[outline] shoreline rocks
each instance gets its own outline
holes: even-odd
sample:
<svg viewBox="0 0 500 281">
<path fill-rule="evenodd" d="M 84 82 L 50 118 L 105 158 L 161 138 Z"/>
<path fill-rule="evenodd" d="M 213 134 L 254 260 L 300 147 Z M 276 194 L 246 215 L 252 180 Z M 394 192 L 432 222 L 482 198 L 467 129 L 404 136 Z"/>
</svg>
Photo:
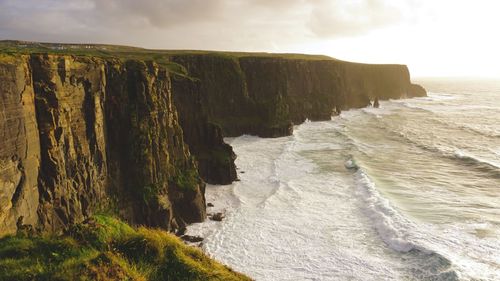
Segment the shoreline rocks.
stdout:
<svg viewBox="0 0 500 281">
<path fill-rule="evenodd" d="M 221 212 L 219 212 L 209 215 L 209 217 L 212 221 L 216 221 L 220 222 L 221 221 L 225 218 L 225 214 Z"/>
<path fill-rule="evenodd" d="M 203 237 L 197 236 L 188 235 L 184 235 L 179 237 L 184 241 L 192 243 L 198 243 L 203 241 L 204 239 Z"/>
</svg>

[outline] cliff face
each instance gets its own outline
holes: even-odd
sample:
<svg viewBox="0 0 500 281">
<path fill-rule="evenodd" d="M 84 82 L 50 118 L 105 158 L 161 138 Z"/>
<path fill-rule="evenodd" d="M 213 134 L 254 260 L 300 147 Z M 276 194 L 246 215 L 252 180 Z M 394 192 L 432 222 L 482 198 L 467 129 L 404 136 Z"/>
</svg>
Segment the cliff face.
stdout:
<svg viewBox="0 0 500 281">
<path fill-rule="evenodd" d="M 93 209 L 95 204 L 104 198 L 106 182 L 106 148 L 103 123 L 95 122 L 103 119 L 102 107 L 105 89 L 103 64 L 91 59 L 83 59 L 76 61 L 70 58 L 49 56 L 32 56 L 26 63 L 31 70 L 29 74 L 34 90 L 34 108 L 26 109 L 26 114 L 33 114 L 38 124 L 38 138 L 40 150 L 39 167 L 35 173 L 37 177 L 39 198 L 38 215 L 41 225 L 52 230 L 58 229 L 67 224 L 81 221 Z"/>
<path fill-rule="evenodd" d="M 81 221 L 97 210 L 112 206 L 120 210 L 121 215 L 133 223 L 161 227 L 172 230 L 180 228 L 183 224 L 203 220 L 205 216 L 204 183 L 199 179 L 196 164 L 184 143 L 176 112 L 171 96 L 169 75 L 166 70 L 153 63 L 134 61 L 124 62 L 94 58 L 51 55 L 4 56 L 0 61 L 0 88 L 2 92 L 0 110 L 4 122 L 0 123 L 1 140 L 0 165 L 0 231 L 5 232 L 15 232 L 17 218 L 24 216 L 23 222 L 50 231 L 59 230 L 72 223 Z"/>
<path fill-rule="evenodd" d="M 376 99 L 384 100 L 425 95 L 425 90 L 417 85 L 411 85 L 408 68 L 403 65 L 373 65 L 352 63 L 334 60 L 322 60 L 292 59 L 276 57 L 231 56 L 219 54 L 172 55 L 171 60 L 186 67 L 187 73 L 194 79 L 176 78 L 173 83 L 173 92 L 177 106 L 180 110 L 180 117 L 186 140 L 203 169 L 199 171 L 205 180 L 211 183 L 228 183 L 237 178 L 234 164 L 234 152 L 222 142 L 221 129 L 224 136 L 238 136 L 244 134 L 250 134 L 265 137 L 278 137 L 292 134 L 293 126 L 307 120 L 330 120 L 332 115 L 338 114 L 342 110 L 367 106 Z"/>
<path fill-rule="evenodd" d="M 203 54 L 199 55 L 182 55 L 172 56 L 172 60 L 186 67 L 187 71 L 197 82 L 196 86 L 185 86 L 192 81 L 181 83 L 174 83 L 173 92 L 175 96 L 184 96 L 196 91 L 196 98 L 204 119 L 221 126 L 225 136 L 237 136 L 243 134 L 251 134 L 267 137 L 275 137 L 291 134 L 292 123 L 299 124 L 306 120 L 328 120 L 340 110 L 367 106 L 376 98 L 383 100 L 391 98 L 395 99 L 420 95 L 411 84 L 408 69 L 403 65 L 372 65 L 351 63 L 334 60 L 313 60 L 266 57 L 236 57 L 213 54 Z"/>
<path fill-rule="evenodd" d="M 16 231 L 16 222 L 32 225 L 48 231 L 57 231 L 86 218 L 98 211 L 112 208 L 130 223 L 159 227 L 173 231 L 181 229 L 188 223 L 202 221 L 205 217 L 204 181 L 215 184 L 228 184 L 237 179 L 234 153 L 230 145 L 224 143 L 223 137 L 251 134 L 263 137 L 277 137 L 291 134 L 294 126 L 308 120 L 328 120 L 342 110 L 367 106 L 372 101 L 425 95 L 425 88 L 411 84 L 408 69 L 402 65 L 372 65 L 349 63 L 331 59 L 257 55 L 234 55 L 218 53 L 190 54 L 158 54 L 159 58 L 135 58 L 119 59 L 108 56 L 45 55 L 30 53 L 0 56 L 0 195 L 0 234 Z"/>
<path fill-rule="evenodd" d="M 380 100 L 408 98 L 426 95 L 425 89 L 418 85 L 411 84 L 409 69 L 404 65 L 376 65 L 353 63 L 348 63 L 344 62 L 343 84 L 343 108 L 347 109 L 367 106 L 372 101 L 377 98 Z M 423 95 L 421 90 L 415 88 L 418 87 L 423 88 Z"/>
<path fill-rule="evenodd" d="M 36 120 L 33 85 L 31 75 L 31 70 L 26 57 L 2 57 L 0 59 L 0 86 L 1 90 L 0 101 L 0 115 L 2 119 L 0 123 L 0 234 L 15 231 L 15 224 L 18 217 L 23 215 L 25 223 L 34 224 L 38 222 L 37 210 L 39 205 L 38 172 L 40 165 L 41 154 L 38 128 L 38 124 Z"/>
</svg>

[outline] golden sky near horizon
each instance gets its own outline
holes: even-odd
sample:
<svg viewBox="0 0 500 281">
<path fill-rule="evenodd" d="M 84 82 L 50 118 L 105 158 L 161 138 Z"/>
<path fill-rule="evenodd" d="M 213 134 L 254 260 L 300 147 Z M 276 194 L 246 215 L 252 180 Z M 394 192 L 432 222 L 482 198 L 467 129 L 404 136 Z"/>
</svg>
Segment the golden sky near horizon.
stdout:
<svg viewBox="0 0 500 281">
<path fill-rule="evenodd" d="M 500 78 L 500 41 L 497 30 L 500 26 L 500 1 L 490 0 L 461 1 L 444 0 L 234 0 L 41 0 L 0 0 L 0 39 L 12 39 L 55 42 L 107 43 L 166 49 L 195 49 L 251 51 L 289 52 L 324 54 L 345 60 L 373 63 L 395 63 L 408 64 L 413 77 L 448 76 L 476 76 Z"/>
</svg>

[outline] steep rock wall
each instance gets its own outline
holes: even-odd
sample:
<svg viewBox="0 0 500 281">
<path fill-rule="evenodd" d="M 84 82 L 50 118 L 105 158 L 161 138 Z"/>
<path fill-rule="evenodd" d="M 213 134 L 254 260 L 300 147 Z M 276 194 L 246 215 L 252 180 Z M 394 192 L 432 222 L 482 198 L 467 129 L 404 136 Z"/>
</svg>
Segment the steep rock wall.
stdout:
<svg viewBox="0 0 500 281">
<path fill-rule="evenodd" d="M 108 144 L 113 145 L 108 150 L 110 172 L 109 177 L 112 182 L 109 186 L 121 193 L 129 194 L 126 198 L 133 198 L 132 210 L 127 213 L 133 216 L 123 215 L 134 223 L 162 227 L 168 229 L 181 227 L 185 224 L 204 220 L 205 216 L 204 184 L 199 178 L 196 164 L 184 142 L 183 135 L 171 94 L 169 76 L 165 69 L 151 62 L 130 61 L 125 64 L 114 64 L 108 68 L 107 91 L 109 95 L 105 106 Z"/>
<path fill-rule="evenodd" d="M 393 99 L 397 99 L 414 96 L 411 90 L 410 74 L 407 67 L 403 65 L 375 65 L 343 62 L 343 71 L 342 75 L 343 79 L 342 108 L 345 109 L 363 107 L 368 105 L 376 98 L 382 100 Z"/>
<path fill-rule="evenodd" d="M 265 56 L 233 56 L 216 53 L 212 54 L 187 54 L 171 56 L 171 60 L 185 67 L 190 78 L 183 77 L 174 79 L 173 90 L 186 140 L 204 171 L 200 174 L 210 183 L 227 183 L 237 178 L 234 163 L 234 152 L 223 144 L 221 133 L 211 134 L 207 132 L 222 130 L 222 135 L 229 137 L 250 134 L 265 137 L 278 137 L 292 134 L 293 126 L 307 120 L 330 120 L 332 116 L 343 110 L 368 106 L 376 99 L 384 100 L 425 95 L 425 90 L 417 85 L 411 85 L 408 68 L 403 65 L 374 65 L 345 62 L 331 59 L 294 59 Z"/>
<path fill-rule="evenodd" d="M 120 212 L 121 216 L 133 223 L 162 227 L 173 231 L 182 227 L 187 223 L 202 221 L 205 217 L 204 184 L 198 176 L 196 163 L 185 146 L 175 107 L 172 102 L 169 73 L 157 64 L 138 61 L 123 62 L 111 59 L 54 55 L 34 55 L 28 56 L 3 56 L 0 61 L 0 113 L 4 122 L 0 123 L 1 142 L 0 157 L 0 231 L 6 233 L 15 231 L 18 219 L 22 216 L 24 224 L 29 224 L 47 231 L 57 231 L 72 223 L 81 221 L 96 211 L 112 206 Z"/>
<path fill-rule="evenodd" d="M 40 167 L 40 145 L 38 129 L 35 113 L 34 93 L 30 67 L 28 63 L 29 57 L 25 56 L 20 57 L 0 56 L 0 116 L 1 120 L 0 125 L 0 235 L 16 231 L 16 221 L 20 216 L 24 216 L 24 222 L 35 225 L 38 221 L 37 210 L 39 205 L 38 178 L 38 171 Z"/>
<path fill-rule="evenodd" d="M 85 59 L 75 60 L 71 58 L 53 56 L 33 55 L 29 61 L 34 88 L 35 104 L 35 112 L 38 128 L 40 147 L 40 167 L 38 173 L 38 189 L 40 198 L 38 212 L 41 225 L 52 230 L 60 229 L 66 225 L 83 220 L 95 206 L 99 202 L 104 198 L 106 182 L 106 148 L 103 123 L 97 122 L 103 119 L 102 108 L 104 100 L 105 86 L 103 81 L 105 76 L 104 65 L 97 60 Z"/>
<path fill-rule="evenodd" d="M 216 184 L 229 184 L 237 178 L 234 161 L 236 157 L 230 145 L 224 143 L 222 130 L 220 126 L 211 122 L 208 116 L 207 108 L 205 105 L 207 101 L 200 88 L 202 87 L 200 81 L 194 80 L 184 77 L 177 76 L 172 78 L 172 84 L 175 91 L 174 99 L 178 109 L 180 117 L 179 119 L 182 126 L 185 140 L 188 145 L 191 152 L 197 159 L 200 175 L 207 183 Z"/>
</svg>

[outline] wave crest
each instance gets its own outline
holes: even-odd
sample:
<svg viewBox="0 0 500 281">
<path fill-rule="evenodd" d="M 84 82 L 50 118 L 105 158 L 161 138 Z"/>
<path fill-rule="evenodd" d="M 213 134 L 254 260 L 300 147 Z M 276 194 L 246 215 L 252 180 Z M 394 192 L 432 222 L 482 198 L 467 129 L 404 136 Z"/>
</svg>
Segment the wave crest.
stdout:
<svg viewBox="0 0 500 281">
<path fill-rule="evenodd" d="M 473 168 L 480 172 L 487 174 L 489 176 L 496 178 L 500 178 L 500 165 L 497 164 L 490 161 L 469 153 L 465 151 L 455 147 L 447 147 L 436 145 L 426 143 L 418 140 L 418 137 L 413 136 L 413 137 L 406 133 L 389 129 L 387 126 L 382 126 L 379 128 L 384 129 L 393 135 L 402 139 L 408 143 L 426 151 L 439 155 L 440 157 L 459 162 L 462 164 Z"/>
<path fill-rule="evenodd" d="M 415 246 L 412 242 L 407 240 L 408 234 L 403 230 L 410 227 L 408 221 L 398 214 L 396 210 L 391 207 L 389 201 L 381 196 L 375 187 L 375 185 L 364 172 L 360 167 L 355 174 L 355 178 L 358 188 L 358 192 L 361 196 L 365 204 L 364 206 L 366 215 L 370 218 L 382 240 L 391 248 L 399 252 L 407 252 L 415 248 Z"/>
<path fill-rule="evenodd" d="M 357 187 L 357 193 L 362 198 L 364 211 L 365 215 L 370 219 L 375 229 L 380 237 L 388 247 L 402 254 L 410 264 L 410 272 L 417 278 L 421 280 L 459 280 L 459 275 L 452 267 L 453 265 L 451 261 L 442 255 L 415 242 L 413 236 L 417 231 L 417 226 L 407 219 L 396 210 L 387 199 L 381 196 L 374 183 L 364 171 L 361 166 L 354 174 Z"/>
</svg>

